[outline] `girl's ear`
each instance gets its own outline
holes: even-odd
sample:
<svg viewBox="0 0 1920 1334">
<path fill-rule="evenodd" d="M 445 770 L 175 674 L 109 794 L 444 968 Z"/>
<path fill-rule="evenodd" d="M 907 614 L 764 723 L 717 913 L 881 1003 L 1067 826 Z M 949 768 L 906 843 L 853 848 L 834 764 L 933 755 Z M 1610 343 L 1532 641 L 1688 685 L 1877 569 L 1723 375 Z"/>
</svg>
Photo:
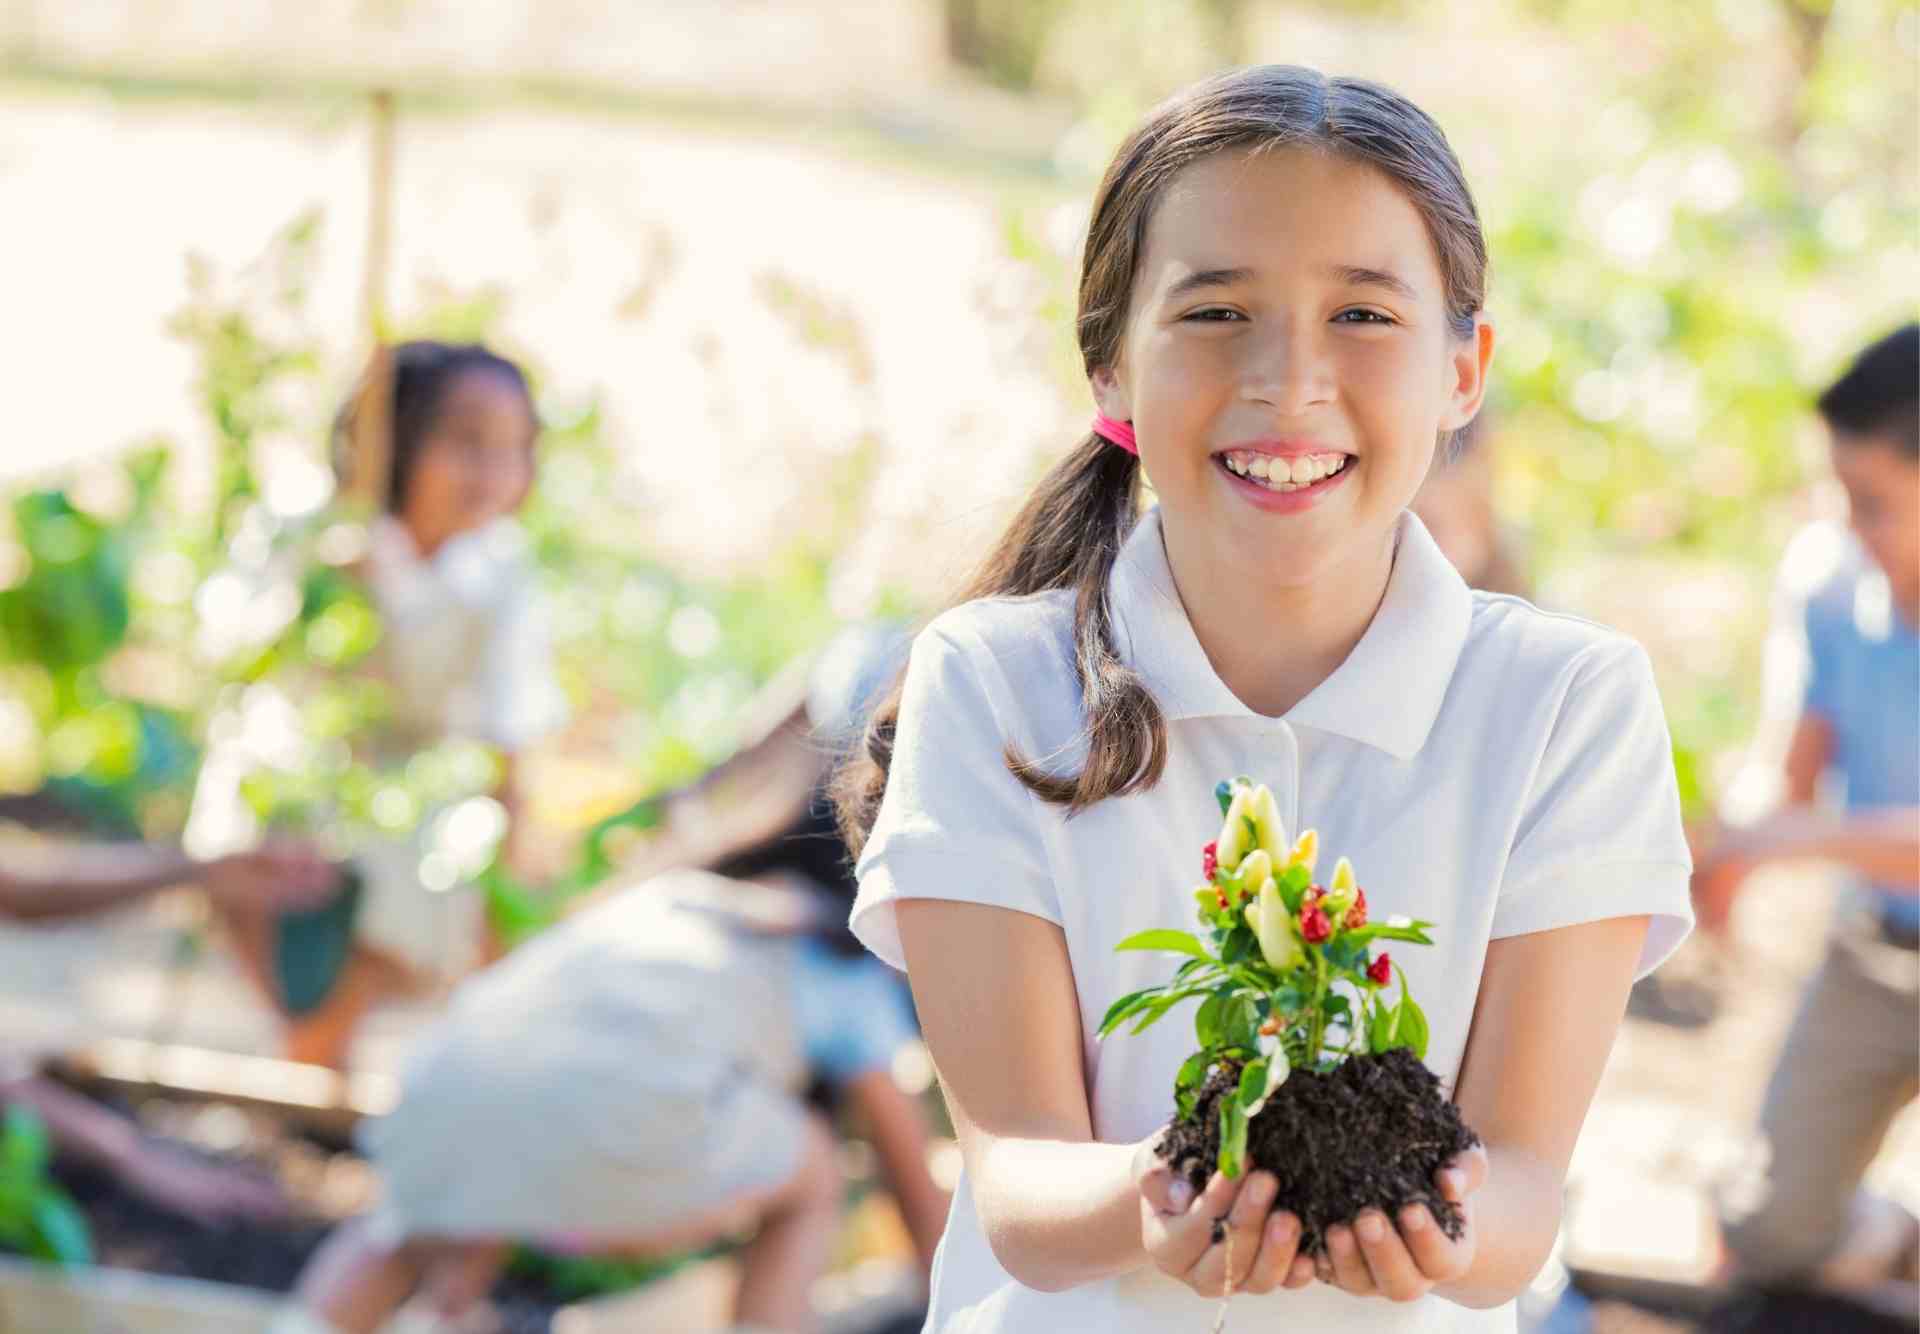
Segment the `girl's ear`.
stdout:
<svg viewBox="0 0 1920 1334">
<path fill-rule="evenodd" d="M 1123 422 L 1132 420 L 1130 395 L 1113 367 L 1101 367 L 1091 373 L 1090 384 L 1096 404 L 1101 414 L 1114 420 Z"/>
<path fill-rule="evenodd" d="M 1450 351 L 1449 366 L 1452 379 L 1448 404 L 1439 424 L 1441 429 L 1447 431 L 1458 430 L 1472 421 L 1481 407 L 1487 384 L 1487 374 L 1495 344 L 1494 326 L 1483 312 L 1475 317 L 1475 328 L 1468 338 L 1453 340 Z"/>
</svg>

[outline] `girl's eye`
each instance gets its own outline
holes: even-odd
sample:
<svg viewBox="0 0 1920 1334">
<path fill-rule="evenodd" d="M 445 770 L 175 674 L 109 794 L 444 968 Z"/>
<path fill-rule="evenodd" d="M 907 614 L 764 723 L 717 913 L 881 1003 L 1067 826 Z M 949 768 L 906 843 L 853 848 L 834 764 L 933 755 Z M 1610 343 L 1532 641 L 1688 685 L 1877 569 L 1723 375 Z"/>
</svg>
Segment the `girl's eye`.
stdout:
<svg viewBox="0 0 1920 1334">
<path fill-rule="evenodd" d="M 1344 310 L 1334 317 L 1336 322 L 1347 322 L 1388 325 L 1396 323 L 1392 318 L 1378 311 L 1360 308 Z M 1351 321 L 1346 320 L 1349 316 L 1360 317 Z"/>
<path fill-rule="evenodd" d="M 1187 320 L 1201 322 L 1228 322 L 1241 320 L 1245 318 L 1238 312 L 1225 308 L 1206 308 L 1189 313 L 1183 318 Z"/>
</svg>

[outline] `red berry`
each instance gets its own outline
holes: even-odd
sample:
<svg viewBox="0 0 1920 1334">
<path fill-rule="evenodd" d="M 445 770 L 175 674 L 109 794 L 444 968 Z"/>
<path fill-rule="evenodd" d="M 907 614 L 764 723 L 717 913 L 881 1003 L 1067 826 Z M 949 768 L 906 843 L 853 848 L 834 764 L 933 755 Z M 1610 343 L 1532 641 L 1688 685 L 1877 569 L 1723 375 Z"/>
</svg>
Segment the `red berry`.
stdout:
<svg viewBox="0 0 1920 1334">
<path fill-rule="evenodd" d="M 1368 979 L 1380 986 L 1387 986 L 1391 979 L 1391 970 L 1390 955 L 1384 952 L 1368 966 L 1367 973 Z"/>
<path fill-rule="evenodd" d="M 1348 909 L 1345 919 L 1346 929 L 1354 929 L 1366 924 L 1368 912 L 1364 889 L 1356 888 L 1354 902 Z"/>
<path fill-rule="evenodd" d="M 1325 942 L 1330 936 L 1332 932 L 1331 920 L 1325 911 L 1309 902 L 1302 903 L 1301 918 L 1301 929 L 1303 938 L 1310 944 L 1319 944 Z"/>
<path fill-rule="evenodd" d="M 1217 870 L 1217 841 L 1208 843 L 1203 850 L 1203 875 L 1207 880 L 1212 880 Z"/>
<path fill-rule="evenodd" d="M 1218 890 L 1217 894 L 1219 905 L 1221 909 L 1228 909 L 1230 905 L 1228 897 L 1224 890 Z"/>
</svg>

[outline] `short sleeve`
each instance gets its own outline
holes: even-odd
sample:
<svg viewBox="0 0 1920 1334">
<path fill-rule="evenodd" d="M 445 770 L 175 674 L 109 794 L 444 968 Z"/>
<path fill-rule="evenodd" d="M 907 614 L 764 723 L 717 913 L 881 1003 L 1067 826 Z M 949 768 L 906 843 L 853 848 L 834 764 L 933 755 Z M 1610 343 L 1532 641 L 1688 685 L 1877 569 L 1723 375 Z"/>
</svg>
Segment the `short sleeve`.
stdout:
<svg viewBox="0 0 1920 1334">
<path fill-rule="evenodd" d="M 1835 637 L 1831 623 L 1831 612 L 1823 599 L 1814 597 L 1807 599 L 1798 619 L 1804 668 L 1804 684 L 1800 701 L 1802 714 L 1813 714 L 1831 722 L 1840 717 L 1837 683 L 1838 665 L 1835 659 Z"/>
<path fill-rule="evenodd" d="M 1007 769 L 1003 749 L 1013 737 L 1005 727 L 1011 706 L 1000 671 L 982 644 L 962 628 L 948 631 L 938 621 L 915 640 L 908 665 L 884 798 L 857 867 L 859 887 L 851 916 L 851 930 L 869 950 L 896 968 L 905 968 L 894 909 L 900 899 L 945 899 L 1002 907 L 1061 923 L 1061 914 L 1035 798 Z"/>
<path fill-rule="evenodd" d="M 1652 919 L 1635 976 L 1647 975 L 1676 949 L 1693 925 L 1690 897 L 1691 859 L 1683 829 L 1670 739 L 1649 661 L 1638 644 L 1613 644 L 1589 654 L 1576 668 L 1541 759 L 1502 882 L 1491 933 L 1496 939 L 1616 917 L 1646 914 Z"/>
<path fill-rule="evenodd" d="M 484 739 L 511 753 L 522 750 L 564 725 L 569 712 L 566 698 L 556 676 L 547 611 L 530 569 L 523 571 L 509 584 L 491 627 L 480 693 L 482 709 L 476 732 Z"/>
</svg>

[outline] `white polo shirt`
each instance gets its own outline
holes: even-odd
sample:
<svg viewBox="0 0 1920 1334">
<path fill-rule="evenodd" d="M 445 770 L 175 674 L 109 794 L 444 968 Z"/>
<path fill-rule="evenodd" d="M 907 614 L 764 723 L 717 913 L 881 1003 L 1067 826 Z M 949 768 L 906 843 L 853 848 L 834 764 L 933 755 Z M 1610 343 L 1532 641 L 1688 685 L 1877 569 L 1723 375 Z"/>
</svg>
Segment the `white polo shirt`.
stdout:
<svg viewBox="0 0 1920 1334">
<path fill-rule="evenodd" d="M 1690 928 L 1689 869 L 1668 734 L 1646 653 L 1632 640 L 1575 617 L 1545 613 L 1519 599 L 1470 591 L 1413 514 L 1403 516 L 1387 591 L 1371 625 L 1344 664 L 1283 718 L 1252 713 L 1213 672 L 1176 593 L 1155 509 L 1124 543 L 1109 589 L 1121 654 L 1144 678 L 1166 715 L 1169 759 L 1153 790 L 1106 801 L 1070 820 L 1019 785 L 1001 760 L 1005 742 L 1071 773 L 1086 754 L 1071 642 L 1072 592 L 979 600 L 944 613 L 914 641 L 886 794 L 861 861 L 852 929 L 882 960 L 904 968 L 893 904 L 900 898 L 960 899 L 1033 914 L 1063 929 L 1078 995 L 1093 1133 L 1101 1142 L 1133 1142 L 1170 1118 L 1175 1071 L 1194 1048 L 1190 1017 L 1183 1010 L 1141 1035 L 1093 1036 L 1111 1000 L 1171 976 L 1167 956 L 1113 950 L 1123 937 L 1148 927 L 1191 927 L 1202 846 L 1218 833 L 1214 783 L 1240 773 L 1271 786 L 1289 833 L 1318 828 L 1323 860 L 1351 856 L 1376 919 L 1399 913 L 1434 921 L 1435 946 L 1393 948 L 1431 1022 L 1428 1063 L 1449 1087 L 1458 1076 L 1489 940 L 1610 917 L 1651 913 L 1642 974 L 1669 955 Z M 1098 1330 L 1106 1334 L 1206 1328 L 1213 1304 L 1150 1268 L 1052 1295 L 1016 1284 L 994 1259 L 963 1179 L 935 1267 L 928 1331 Z M 1304 1330 L 1510 1331 L 1513 1308 L 1473 1311 L 1433 1297 L 1404 1306 L 1320 1286 L 1238 1299 Z"/>
</svg>

